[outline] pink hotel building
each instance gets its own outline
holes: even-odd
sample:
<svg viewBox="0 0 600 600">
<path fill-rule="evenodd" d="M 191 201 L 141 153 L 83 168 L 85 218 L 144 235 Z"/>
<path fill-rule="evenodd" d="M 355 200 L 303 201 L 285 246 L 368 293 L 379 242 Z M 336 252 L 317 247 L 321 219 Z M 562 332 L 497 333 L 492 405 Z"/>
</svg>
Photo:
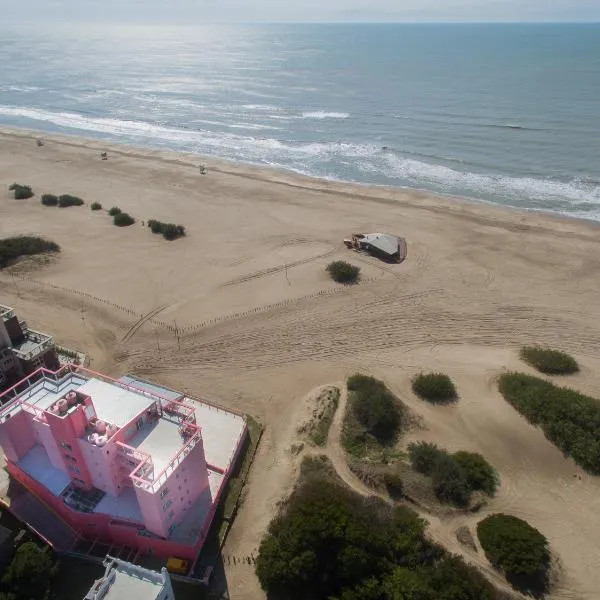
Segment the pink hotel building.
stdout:
<svg viewBox="0 0 600 600">
<path fill-rule="evenodd" d="M 247 436 L 247 426 L 242 416 L 132 377 L 114 380 L 79 367 L 70 367 L 54 372 L 42 368 L 0 396 L 0 444 L 4 453 L 9 474 L 74 530 L 77 538 L 134 548 L 143 553 L 194 559 L 205 540 L 221 494 Z"/>
</svg>

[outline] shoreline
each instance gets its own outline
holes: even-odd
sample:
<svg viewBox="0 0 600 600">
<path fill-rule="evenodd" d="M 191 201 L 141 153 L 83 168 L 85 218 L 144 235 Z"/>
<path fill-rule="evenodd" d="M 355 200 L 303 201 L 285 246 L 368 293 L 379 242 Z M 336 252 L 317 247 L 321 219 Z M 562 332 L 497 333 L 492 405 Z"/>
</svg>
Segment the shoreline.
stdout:
<svg viewBox="0 0 600 600">
<path fill-rule="evenodd" d="M 600 221 L 548 210 L 526 208 L 500 204 L 485 200 L 459 196 L 446 195 L 425 189 L 335 180 L 307 175 L 288 169 L 270 167 L 178 150 L 165 150 L 150 146 L 138 146 L 124 142 L 104 140 L 77 135 L 49 133 L 43 130 L 0 126 L 0 137 L 6 136 L 34 141 L 39 138 L 58 144 L 99 151 L 109 151 L 115 154 L 142 159 L 155 160 L 180 166 L 197 167 L 202 163 L 214 172 L 306 190 L 343 196 L 349 195 L 366 201 L 402 203 L 411 200 L 411 206 L 418 206 L 414 203 L 419 201 L 421 209 L 432 208 L 455 213 L 478 215 L 483 212 L 498 212 L 497 218 L 507 214 L 520 215 L 523 221 L 540 217 L 561 223 L 584 224 L 600 230 Z"/>
</svg>

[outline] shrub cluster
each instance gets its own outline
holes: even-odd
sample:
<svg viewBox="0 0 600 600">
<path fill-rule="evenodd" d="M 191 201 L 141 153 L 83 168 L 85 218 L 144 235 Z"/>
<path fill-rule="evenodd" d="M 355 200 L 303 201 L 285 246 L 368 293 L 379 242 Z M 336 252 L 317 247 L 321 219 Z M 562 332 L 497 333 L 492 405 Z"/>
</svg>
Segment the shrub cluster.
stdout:
<svg viewBox="0 0 600 600">
<path fill-rule="evenodd" d="M 457 396 L 456 388 L 451 380 L 446 374 L 436 373 L 425 374 L 421 373 L 414 378 L 412 382 L 412 388 L 415 394 L 424 399 L 436 403 L 444 403 L 456 400 Z"/>
<path fill-rule="evenodd" d="M 56 195 L 50 194 L 43 194 L 41 198 L 41 204 L 45 206 L 51 206 L 53 207 L 58 205 L 58 198 Z"/>
<path fill-rule="evenodd" d="M 49 599 L 52 595 L 52 580 L 56 573 L 58 565 L 54 563 L 53 556 L 49 548 L 41 548 L 33 542 L 26 542 L 19 546 L 11 562 L 4 570 L 1 581 L 3 589 L 0 593 L 0 598 L 8 600 L 35 599 Z"/>
<path fill-rule="evenodd" d="M 546 589 L 548 582 L 548 573 L 550 562 L 550 556 L 547 539 L 537 530 L 524 521 L 514 516 L 502 514 L 496 514 L 488 517 L 478 523 L 477 528 L 478 537 L 487 558 L 495 567 L 502 569 L 507 579 L 517 588 L 526 593 L 537 595 Z"/>
<path fill-rule="evenodd" d="M 109 208 L 108 214 L 113 217 L 121 213 L 122 212 L 120 208 L 115 206 L 110 209 Z"/>
<path fill-rule="evenodd" d="M 535 346 L 524 346 L 520 352 L 521 359 L 539 371 L 546 374 L 553 375 L 566 375 L 575 373 L 579 371 L 579 367 L 577 361 L 571 356 L 561 351 Z"/>
<path fill-rule="evenodd" d="M 401 411 L 395 397 L 382 382 L 372 377 L 356 374 L 348 378 L 347 386 L 351 394 L 350 400 L 351 408 L 355 417 L 367 434 L 372 435 L 381 445 L 386 445 L 394 441 L 401 423 Z"/>
<path fill-rule="evenodd" d="M 377 501 L 365 502 L 363 498 L 325 477 L 312 477 L 296 488 L 283 510 L 272 522 L 260 545 L 255 571 L 268 598 L 294 600 L 334 598 L 342 600 L 376 600 L 410 598 L 429 600 L 497 600 L 498 596 L 492 585 L 473 567 L 466 565 L 461 558 L 449 554 L 425 538 L 425 522 L 407 507 L 396 506 L 392 511 Z"/>
<path fill-rule="evenodd" d="M 359 280 L 360 274 L 360 268 L 343 261 L 334 261 L 327 266 L 326 269 L 332 279 L 337 282 L 346 284 L 355 283 Z"/>
<path fill-rule="evenodd" d="M 541 426 L 546 437 L 556 445 L 565 455 L 570 456 L 585 470 L 593 474 L 600 474 L 600 404 L 598 400 L 570 389 L 557 386 L 536 377 L 517 373 L 507 373 L 499 377 L 499 389 L 504 398 L 522 414 L 532 424 Z"/>
<path fill-rule="evenodd" d="M 59 196 L 58 201 L 58 206 L 62 208 L 64 207 L 77 206 L 81 206 L 85 203 L 81 198 L 68 194 L 64 194 Z"/>
<path fill-rule="evenodd" d="M 14 192 L 14 198 L 18 200 L 31 198 L 34 194 L 32 190 L 31 186 L 15 183 L 9 186 L 9 190 Z"/>
<path fill-rule="evenodd" d="M 135 219 L 128 214 L 129 213 L 119 212 L 118 214 L 114 215 L 113 219 L 114 225 L 121 227 L 129 226 L 135 223 Z"/>
<path fill-rule="evenodd" d="M 39 254 L 47 252 L 59 252 L 60 248 L 56 243 L 34 236 L 18 236 L 8 238 L 0 239 L 0 268 L 4 268 L 22 256 Z"/>
<path fill-rule="evenodd" d="M 491 496 L 495 494 L 498 483 L 497 473 L 481 454 L 462 451 L 451 454 L 432 443 L 420 442 L 409 445 L 409 457 L 414 470 L 431 477 L 435 493 L 439 500 L 461 506 L 467 506 L 473 491 L 481 491 Z"/>
<path fill-rule="evenodd" d="M 93 202 L 90 207 L 92 211 L 102 210 L 102 205 L 98 202 Z"/>
<path fill-rule="evenodd" d="M 152 219 L 147 222 L 153 234 L 162 234 L 164 238 L 170 241 L 185 236 L 185 230 L 184 226 L 171 223 L 165 223 Z"/>
</svg>

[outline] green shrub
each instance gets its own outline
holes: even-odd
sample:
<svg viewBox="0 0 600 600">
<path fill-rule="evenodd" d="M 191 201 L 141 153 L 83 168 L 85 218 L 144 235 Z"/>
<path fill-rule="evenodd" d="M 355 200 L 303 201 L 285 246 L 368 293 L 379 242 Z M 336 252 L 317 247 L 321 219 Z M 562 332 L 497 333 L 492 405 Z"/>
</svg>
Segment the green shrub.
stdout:
<svg viewBox="0 0 600 600">
<path fill-rule="evenodd" d="M 110 209 L 109 208 L 108 214 L 113 217 L 121 213 L 122 212 L 120 208 L 115 206 Z"/>
<path fill-rule="evenodd" d="M 53 563 L 53 558 L 49 548 L 38 547 L 34 542 L 24 542 L 17 550 L 11 562 L 6 568 L 2 576 L 2 585 L 7 592 L 6 598 L 16 600 L 30 598 L 48 599 L 51 595 L 51 581 L 56 572 L 56 567 Z"/>
<path fill-rule="evenodd" d="M 495 494 L 498 484 L 497 474 L 495 470 L 485 459 L 481 454 L 463 451 L 459 451 L 451 455 L 452 460 L 461 468 L 465 475 L 468 484 L 471 490 L 478 491 L 482 491 L 491 496 Z"/>
<path fill-rule="evenodd" d="M 50 194 L 43 194 L 41 198 L 41 204 L 42 204 L 46 206 L 57 206 L 58 204 L 58 198 L 56 195 Z"/>
<path fill-rule="evenodd" d="M 395 397 L 382 382 L 372 377 L 357 374 L 349 378 L 347 383 L 348 389 L 352 392 L 350 400 L 351 408 L 358 422 L 364 427 L 365 431 L 371 435 L 381 444 L 385 445 L 394 441 L 401 423 L 401 413 Z"/>
<path fill-rule="evenodd" d="M 84 202 L 81 198 L 68 194 L 64 194 L 59 196 L 58 201 L 58 206 L 61 207 L 80 206 L 84 204 Z"/>
<path fill-rule="evenodd" d="M 434 471 L 439 460 L 443 457 L 449 455 L 446 451 L 440 448 L 436 444 L 423 442 L 413 443 L 409 444 L 408 449 L 409 458 L 413 469 L 418 472 L 430 477 Z"/>
<path fill-rule="evenodd" d="M 102 206 L 101 204 L 97 202 L 93 202 L 90 207 L 92 211 L 102 210 Z"/>
<path fill-rule="evenodd" d="M 534 368 L 543 373 L 553 375 L 566 375 L 575 373 L 579 371 L 579 366 L 575 359 L 564 352 L 536 346 L 524 346 L 520 352 L 521 359 Z"/>
<path fill-rule="evenodd" d="M 450 455 L 443 449 L 434 444 L 425 442 L 418 442 L 409 444 L 408 453 L 412 468 L 416 471 L 431 477 L 436 496 L 442 501 L 464 506 L 468 503 L 472 492 L 477 490 L 482 491 L 491 496 L 495 494 L 498 483 L 496 472 L 490 464 L 479 454 L 462 451 Z"/>
<path fill-rule="evenodd" d="M 403 481 L 401 477 L 397 474 L 388 472 L 384 476 L 384 480 L 385 486 L 391 498 L 396 499 L 400 499 L 403 495 Z"/>
<path fill-rule="evenodd" d="M 152 219 L 148 221 L 148 227 L 151 229 L 152 233 L 158 234 L 162 234 L 164 238 L 170 241 L 181 237 L 185 236 L 185 227 L 181 225 L 177 225 L 172 223 L 165 223 Z"/>
<path fill-rule="evenodd" d="M 532 424 L 541 426 L 546 437 L 556 445 L 567 456 L 571 456 L 583 469 L 593 474 L 600 474 L 600 401 L 567 388 L 559 387 L 536 377 L 517 373 L 507 373 L 499 377 L 499 389 L 504 398 Z"/>
<path fill-rule="evenodd" d="M 358 281 L 360 274 L 360 268 L 343 261 L 334 261 L 327 266 L 326 269 L 332 279 L 337 282 L 346 284 L 355 283 Z"/>
<path fill-rule="evenodd" d="M 49 252 L 59 252 L 60 248 L 56 243 L 34 236 L 18 236 L 8 238 L 0 239 L 0 268 L 4 268 L 22 256 L 39 254 Z"/>
<path fill-rule="evenodd" d="M 115 214 L 113 219 L 114 225 L 121 227 L 129 226 L 135 223 L 135 219 L 127 213 L 122 212 Z"/>
<path fill-rule="evenodd" d="M 314 475 L 296 488 L 278 516 L 274 518 L 260 544 L 255 573 L 268 598 L 293 600 L 317 599 L 362 600 L 404 599 L 435 600 L 499 600 L 493 587 L 474 567 L 467 566 L 460 558 L 450 555 L 425 537 L 425 522 L 409 509 L 400 505 L 391 510 L 383 503 L 375 500 L 367 502 L 359 495 L 335 483 L 329 475 Z"/>
<path fill-rule="evenodd" d="M 9 186 L 9 190 L 14 192 L 14 198 L 18 200 L 31 198 L 34 194 L 32 190 L 31 186 L 19 184 L 14 182 L 13 184 Z"/>
<path fill-rule="evenodd" d="M 415 394 L 424 399 L 436 403 L 442 403 L 456 400 L 457 394 L 454 384 L 446 374 L 436 373 L 425 374 L 421 373 L 414 378 L 412 384 L 412 388 Z"/>
<path fill-rule="evenodd" d="M 452 504 L 462 508 L 467 505 L 470 499 L 472 491 L 468 483 L 467 478 L 460 466 L 453 461 L 452 457 L 443 454 L 437 461 L 431 475 L 434 491 L 438 500 Z"/>
<path fill-rule="evenodd" d="M 526 593 L 544 592 L 548 583 L 548 573 L 550 562 L 550 555 L 546 538 L 537 530 L 524 521 L 514 516 L 502 514 L 494 514 L 477 523 L 477 532 L 479 540 L 487 558 L 496 567 L 502 570 L 509 581 L 517 588 Z"/>
</svg>

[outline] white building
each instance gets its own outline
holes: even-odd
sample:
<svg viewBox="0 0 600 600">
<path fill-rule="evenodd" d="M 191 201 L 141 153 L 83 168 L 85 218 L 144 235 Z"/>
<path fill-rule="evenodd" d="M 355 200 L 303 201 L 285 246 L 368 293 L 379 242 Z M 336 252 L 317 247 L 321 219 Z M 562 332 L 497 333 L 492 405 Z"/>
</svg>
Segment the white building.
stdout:
<svg viewBox="0 0 600 600">
<path fill-rule="evenodd" d="M 84 600 L 175 600 L 170 578 L 167 570 L 163 567 L 160 573 L 140 567 L 113 557 L 107 556 L 104 563 L 106 569 L 104 576 L 96 581 L 86 596 Z"/>
</svg>

